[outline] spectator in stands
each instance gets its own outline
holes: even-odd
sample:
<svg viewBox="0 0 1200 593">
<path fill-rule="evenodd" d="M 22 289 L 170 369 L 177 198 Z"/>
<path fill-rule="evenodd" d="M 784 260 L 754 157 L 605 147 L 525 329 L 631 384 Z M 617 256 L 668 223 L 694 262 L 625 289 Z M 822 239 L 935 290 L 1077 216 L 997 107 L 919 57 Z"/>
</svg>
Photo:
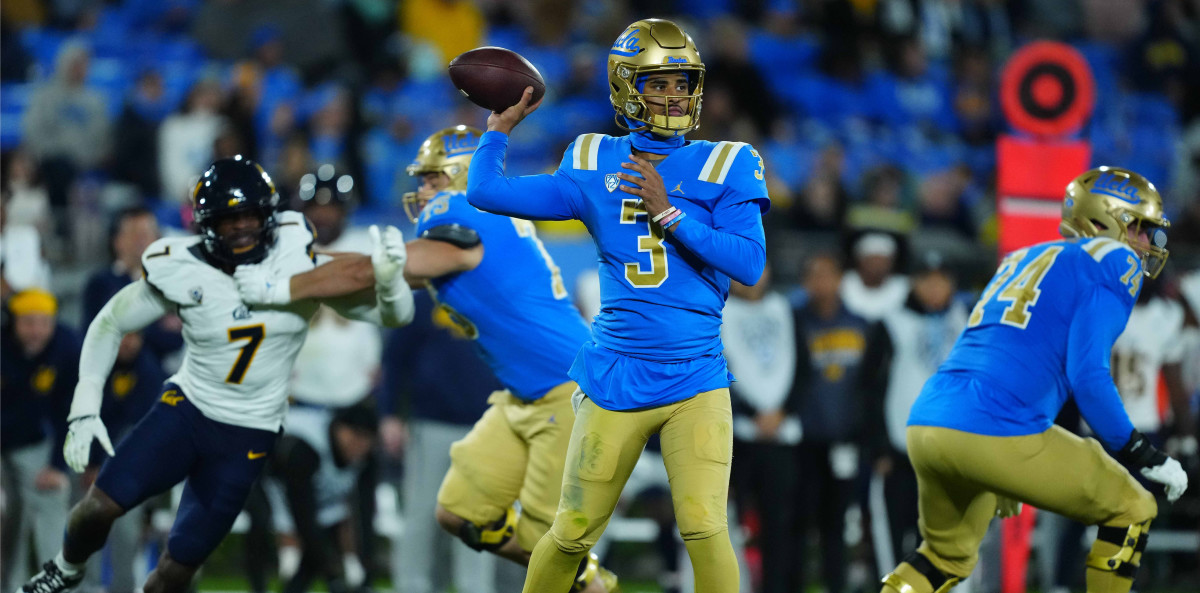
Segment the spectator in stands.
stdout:
<svg viewBox="0 0 1200 593">
<path fill-rule="evenodd" d="M 354 179 L 361 179 L 357 146 L 357 136 L 354 132 L 353 107 L 352 97 L 348 89 L 337 83 L 327 83 L 312 92 L 309 97 L 312 110 L 309 120 L 310 152 L 314 161 L 320 163 L 331 163 L 343 173 L 352 175 Z"/>
<path fill-rule="evenodd" d="M 921 182 L 919 188 L 919 209 L 922 231 L 928 231 L 935 228 L 951 232 L 964 239 L 975 237 L 975 225 L 968 204 L 976 202 L 982 197 L 974 182 L 971 170 L 964 164 L 958 164 L 926 176 Z"/>
<path fill-rule="evenodd" d="M 920 259 L 912 278 L 912 288 L 903 307 L 885 315 L 872 329 L 871 346 L 864 358 L 865 382 L 864 391 L 870 399 L 867 407 L 867 458 L 873 460 L 874 468 L 870 496 L 871 522 L 882 522 L 886 529 L 873 528 L 873 534 L 888 533 L 888 538 L 875 538 L 875 557 L 881 575 L 916 548 L 919 542 L 916 475 L 906 455 L 905 430 L 910 409 L 925 383 L 943 361 L 966 324 L 968 311 L 962 303 L 954 300 L 955 276 L 946 268 L 941 254 L 932 251 Z"/>
<path fill-rule="evenodd" d="M 143 207 L 132 207 L 116 214 L 109 225 L 109 244 L 111 263 L 108 268 L 98 270 L 90 276 L 83 291 L 81 327 L 87 327 L 111 297 L 124 287 L 142 277 L 143 270 L 141 260 L 144 251 L 160 236 L 158 224 L 153 212 Z M 130 348 L 135 359 L 137 351 L 145 349 L 163 370 L 174 370 L 179 362 L 175 360 L 183 345 L 182 332 L 182 322 L 177 315 L 171 314 L 148 326 L 139 333 L 127 334 L 123 340 L 122 348 Z M 158 389 L 160 382 L 154 383 L 152 389 Z"/>
<path fill-rule="evenodd" d="M 1162 0 L 1149 3 L 1149 22 L 1144 31 L 1128 48 L 1128 66 L 1125 70 L 1134 86 L 1139 91 L 1164 94 L 1178 109 L 1183 107 L 1190 87 L 1193 94 L 1196 78 L 1200 71 L 1200 48 L 1195 37 L 1195 22 L 1188 23 L 1185 2 L 1174 0 Z M 1191 9 L 1193 20 L 1196 16 L 1194 5 Z"/>
<path fill-rule="evenodd" d="M 143 199 L 159 199 L 162 194 L 159 176 L 158 129 L 171 110 L 171 104 L 166 95 L 161 74 L 153 68 L 146 68 L 139 74 L 132 94 L 126 102 L 115 128 L 115 144 L 113 152 L 112 172 L 114 179 L 134 184 Z"/>
<path fill-rule="evenodd" d="M 862 437 L 862 411 L 865 407 L 863 357 L 868 348 L 868 321 L 850 311 L 839 294 L 843 274 L 840 260 L 832 254 L 820 253 L 806 261 L 803 283 L 808 296 L 808 302 L 796 312 L 796 336 L 798 379 L 796 384 L 803 434 L 798 450 L 796 471 L 800 484 L 798 541 L 806 541 L 807 529 L 817 527 L 824 589 L 831 593 L 842 593 L 846 589 L 845 516 L 850 506 L 856 504 L 853 485 L 859 469 L 859 444 Z M 808 586 L 801 563 L 797 563 L 801 587 Z"/>
<path fill-rule="evenodd" d="M 839 232 L 843 229 L 848 205 L 848 195 L 840 179 L 833 175 L 821 173 L 811 175 L 801 190 L 798 201 L 791 210 L 791 217 L 796 228 L 807 230 L 831 231 Z"/>
<path fill-rule="evenodd" d="M 745 26 L 730 18 L 723 18 L 714 22 L 710 29 L 711 39 L 716 42 L 714 56 L 706 55 L 707 79 L 713 86 L 706 86 L 706 93 L 714 87 L 731 93 L 733 112 L 750 117 L 758 136 L 764 137 L 770 134 L 772 127 L 779 115 L 779 109 L 757 65 L 751 61 Z M 708 134 L 704 137 L 720 138 L 729 137 L 716 134 Z M 708 115 L 706 110 L 706 125 Z"/>
<path fill-rule="evenodd" d="M 914 192 L 907 173 L 902 169 L 892 164 L 885 164 L 870 169 L 865 173 L 862 185 L 862 199 L 851 207 L 847 217 L 847 224 L 852 228 L 860 229 L 867 228 L 883 229 L 893 233 L 906 234 L 916 228 L 917 224 L 914 214 Z"/>
<path fill-rule="evenodd" d="M 28 150 L 19 147 L 6 155 L 3 182 L 7 191 L 5 206 L 5 224 L 33 227 L 44 238 L 51 230 L 51 221 L 50 204 L 46 188 L 39 174 L 37 164 Z"/>
<path fill-rule="evenodd" d="M 11 221 L 8 212 L 10 198 L 6 187 L 0 202 L 0 258 L 0 275 L 3 281 L 3 298 L 7 299 L 11 292 L 23 290 L 27 288 L 49 288 L 51 273 L 50 267 L 43 255 L 42 236 L 35 226 Z"/>
<path fill-rule="evenodd" d="M 840 296 L 849 311 L 870 321 L 877 321 L 885 315 L 900 308 L 909 294 L 909 280 L 904 276 L 894 272 L 898 253 L 898 242 L 894 236 L 881 232 L 868 232 L 861 235 L 854 244 L 852 251 L 855 263 L 854 269 L 846 272 L 844 279 L 840 278 Z"/>
<path fill-rule="evenodd" d="M 81 340 L 77 333 L 57 321 L 58 306 L 56 298 L 45 290 L 33 288 L 16 293 L 8 301 L 13 323 L 0 336 L 0 442 L 4 487 L 19 510 L 10 514 L 17 520 L 5 522 L 3 590 L 10 591 L 29 578 L 31 539 L 35 558 L 50 557 L 57 552 L 66 524 L 70 487 L 62 452 L 67 430 L 66 420 L 78 372 Z"/>
<path fill-rule="evenodd" d="M 441 57 L 440 63 L 447 63 L 456 56 L 466 51 L 482 45 L 487 25 L 484 16 L 476 3 L 468 0 L 414 0 L 397 4 L 397 9 L 402 32 L 407 35 L 425 42 L 436 48 Z"/>
<path fill-rule="evenodd" d="M 180 112 L 168 116 L 163 122 L 159 130 L 159 166 L 163 195 L 169 201 L 175 203 L 188 203 L 191 198 L 191 191 L 198 178 L 197 171 L 203 171 L 208 163 L 212 162 L 214 142 L 226 122 L 219 112 L 223 99 L 220 83 L 211 77 L 197 81 L 191 88 Z"/>
<path fill-rule="evenodd" d="M 794 533 L 796 498 L 796 446 L 801 440 L 798 393 L 794 386 L 796 380 L 807 381 L 807 368 L 797 369 L 797 337 L 793 311 L 786 296 L 770 289 L 770 265 L 754 287 L 732 282 L 722 324 L 722 341 L 731 372 L 739 379 L 731 385 L 735 462 L 731 483 L 739 513 L 745 518 L 748 508 L 756 511 L 759 527 L 758 548 L 762 555 L 762 593 L 790 593 L 795 590 L 796 539 Z"/>
<path fill-rule="evenodd" d="M 61 236 L 67 235 L 69 192 L 77 175 L 99 166 L 108 154 L 109 146 L 110 121 L 104 99 L 97 91 L 86 86 L 91 52 L 81 41 L 71 40 L 63 43 L 58 52 L 53 78 L 35 91 L 23 120 L 23 140 L 39 162 L 56 219 L 55 232 Z"/>
<path fill-rule="evenodd" d="M 452 584 L 457 590 L 484 593 L 495 593 L 496 555 L 473 552 L 435 522 L 438 489 L 450 466 L 450 445 L 465 436 L 487 408 L 486 398 L 501 386 L 489 368 L 479 357 L 470 340 L 450 320 L 448 311 L 435 305 L 427 291 L 415 293 L 416 311 L 412 324 L 403 330 L 391 333 L 385 346 L 382 387 L 378 403 L 382 418 L 380 429 L 382 443 L 389 456 L 403 455 L 404 476 L 400 494 L 405 516 L 403 539 L 392 551 L 392 575 L 397 593 L 430 593 L 448 588 L 437 585 L 438 567 L 449 567 Z"/>
</svg>

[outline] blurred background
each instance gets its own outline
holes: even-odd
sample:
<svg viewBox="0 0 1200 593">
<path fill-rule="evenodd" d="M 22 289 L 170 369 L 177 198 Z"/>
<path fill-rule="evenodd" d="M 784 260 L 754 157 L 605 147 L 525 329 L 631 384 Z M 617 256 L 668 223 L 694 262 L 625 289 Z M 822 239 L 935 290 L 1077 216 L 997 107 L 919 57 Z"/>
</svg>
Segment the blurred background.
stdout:
<svg viewBox="0 0 1200 593">
<path fill-rule="evenodd" d="M 1087 62 L 1097 90 L 1090 118 L 1062 139 L 1090 145 L 1090 163 L 1135 169 L 1158 185 L 1172 223 L 1167 271 L 1144 289 L 1142 326 L 1158 330 L 1117 353 L 1113 366 L 1131 414 L 1196 472 L 1195 418 L 1200 377 L 1200 0 L 579 0 L 5 0 L 0 7 L 0 169 L 4 297 L 40 287 L 58 298 L 54 344 L 67 339 L 57 386 L 38 384 L 69 402 L 70 349 L 107 298 L 138 273 L 137 257 L 156 236 L 190 232 L 189 191 L 211 160 L 241 153 L 256 160 L 273 176 L 286 203 L 315 219 L 322 247 L 367 250 L 362 229 L 377 222 L 410 229 L 399 196 L 417 185 L 404 171 L 424 137 L 451 124 L 485 126 L 486 114 L 452 88 L 444 66 L 460 52 L 486 44 L 507 47 L 527 57 L 547 80 L 547 99 L 515 132 L 507 155 L 509 175 L 553 171 L 569 143 L 581 132 L 619 133 L 607 95 L 606 49 L 629 22 L 651 16 L 672 18 L 693 35 L 707 68 L 702 125 L 690 138 L 751 142 L 763 155 L 773 207 L 766 219 L 771 276 L 760 291 L 734 291 L 734 303 L 750 311 L 724 328 L 735 374 L 808 366 L 818 371 L 778 378 L 779 405 L 800 419 L 841 413 L 822 409 L 832 371 L 819 339 L 754 309 L 765 297 L 786 299 L 790 319 L 803 319 L 831 297 L 863 321 L 861 350 L 836 370 L 855 376 L 853 417 L 834 419 L 840 430 L 790 437 L 754 431 L 759 399 L 744 396 L 749 431 L 739 435 L 747 472 L 734 478 L 734 507 L 747 591 L 875 591 L 878 576 L 914 545 L 907 506 L 889 510 L 895 467 L 908 463 L 885 436 L 898 376 L 913 376 L 890 356 L 907 340 L 892 314 L 909 311 L 942 333 L 922 343 L 931 366 L 957 333 L 953 312 L 970 307 L 998 260 L 997 138 L 1012 132 L 999 105 L 1001 69 L 1012 53 L 1033 40 L 1069 43 Z M 364 586 L 403 591 L 508 591 L 521 575 L 500 573 L 483 583 L 463 580 L 467 560 L 403 554 L 400 543 L 415 523 L 414 449 L 436 458 L 444 449 L 414 440 L 414 425 L 470 427 L 494 382 L 466 342 L 449 334 L 426 302 L 429 328 L 369 333 L 363 387 L 334 403 L 370 405 L 381 417 L 368 496 L 355 506 L 372 545 L 352 546 Z M 54 412 L 21 404 L 10 378 L 34 374 L 39 349 L 13 335 L 5 318 L 4 436 L 17 435 L 19 424 L 46 426 L 43 432 L 4 441 L 5 587 L 18 564 L 43 560 L 38 516 L 63 512 L 83 484 L 49 459 L 29 494 L 9 456 L 62 435 Z M 659 475 L 647 468 L 603 546 L 631 592 L 688 589 Z M 261 531 L 249 512 L 204 571 L 199 590 L 277 590 L 293 542 Z M 1156 522 L 1138 590 L 1192 591 L 1200 580 L 1200 500 L 1191 493 Z M 142 408 L 130 403 L 138 382 L 152 392 L 180 361 L 179 321 L 169 318 L 125 343 L 109 391 L 133 422 Z M 1082 590 L 1082 528 L 1038 517 L 1030 566 L 1015 580 L 1044 591 Z M 171 518 L 171 502 L 164 499 L 130 525 L 132 555 L 106 554 L 89 587 L 121 593 L 139 583 Z M 597 308 L 594 247 L 581 225 L 539 224 L 539 231 L 586 317 Z M 1015 577 L 1005 553 L 993 550 L 994 564 L 961 587 L 1000 591 Z M 319 374 L 333 354 L 317 352 L 297 363 Z M 787 328 L 786 347 L 772 341 L 771 328 Z M 47 508 L 29 497 L 62 492 Z M 476 367 L 471 382 L 459 380 L 467 359 Z M 1061 421 L 1086 434 L 1077 417 Z"/>
</svg>

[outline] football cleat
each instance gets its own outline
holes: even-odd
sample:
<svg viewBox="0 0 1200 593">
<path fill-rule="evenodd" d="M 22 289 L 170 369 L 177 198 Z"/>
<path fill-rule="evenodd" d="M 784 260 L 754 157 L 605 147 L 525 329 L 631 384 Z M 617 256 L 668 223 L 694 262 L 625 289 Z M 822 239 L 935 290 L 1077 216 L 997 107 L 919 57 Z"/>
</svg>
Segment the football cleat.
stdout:
<svg viewBox="0 0 1200 593">
<path fill-rule="evenodd" d="M 42 570 L 20 589 L 17 593 L 59 593 L 74 590 L 82 581 L 84 577 L 84 571 L 80 571 L 73 575 L 65 575 L 53 559 L 45 563 Z"/>
</svg>

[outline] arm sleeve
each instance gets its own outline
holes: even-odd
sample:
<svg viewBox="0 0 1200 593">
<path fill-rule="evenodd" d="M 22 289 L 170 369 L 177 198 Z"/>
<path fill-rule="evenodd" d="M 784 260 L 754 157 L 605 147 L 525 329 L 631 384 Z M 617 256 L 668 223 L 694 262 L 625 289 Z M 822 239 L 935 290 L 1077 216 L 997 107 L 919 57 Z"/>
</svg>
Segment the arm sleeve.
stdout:
<svg viewBox="0 0 1200 593">
<path fill-rule="evenodd" d="M 1124 329 L 1130 306 L 1126 298 L 1099 284 L 1082 298 L 1070 326 L 1066 362 L 1067 378 L 1082 416 L 1107 448 L 1114 452 L 1120 450 L 1128 440 L 1134 428 L 1124 408 L 1112 378 L 1110 367 L 1112 345 Z M 1113 314 L 1122 310 L 1126 315 Z"/>
<path fill-rule="evenodd" d="M 560 170 L 553 174 L 510 177 L 504 176 L 504 158 L 508 141 L 507 134 L 492 131 L 484 133 L 474 155 L 468 173 L 467 197 L 470 204 L 484 211 L 531 220 L 567 220 L 579 217 L 571 204 L 579 201 L 580 191 L 573 181 Z"/>
<path fill-rule="evenodd" d="M 715 227 L 711 227 L 692 217 L 686 217 L 676 225 L 672 235 L 681 244 L 707 264 L 744 285 L 755 285 L 761 276 L 766 263 L 765 236 L 759 203 L 752 201 L 743 201 L 727 206 L 719 206 L 713 213 L 714 220 L 720 221 Z"/>
<path fill-rule="evenodd" d="M 80 354 L 78 382 L 76 386 L 68 420 L 90 415 L 99 415 L 104 387 L 117 356 L 120 342 L 124 334 L 140 330 L 169 312 L 173 305 L 144 280 L 138 280 L 119 291 L 100 311 L 89 327 Z"/>
</svg>

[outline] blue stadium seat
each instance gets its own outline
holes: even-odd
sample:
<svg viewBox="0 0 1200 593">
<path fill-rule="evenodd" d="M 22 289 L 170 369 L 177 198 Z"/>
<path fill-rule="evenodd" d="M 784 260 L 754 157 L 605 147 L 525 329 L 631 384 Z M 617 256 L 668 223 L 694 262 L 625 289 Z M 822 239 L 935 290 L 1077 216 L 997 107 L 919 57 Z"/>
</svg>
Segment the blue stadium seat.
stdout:
<svg viewBox="0 0 1200 593">
<path fill-rule="evenodd" d="M 782 37 L 762 31 L 754 31 L 747 36 L 751 58 L 762 75 L 768 79 L 785 75 L 795 75 L 815 68 L 815 63 L 819 53 L 819 46 L 813 38 L 805 36 Z"/>
<path fill-rule="evenodd" d="M 0 88 L 0 149 L 9 150 L 17 147 L 20 143 L 22 136 L 22 131 L 21 127 L 23 115 L 30 101 L 36 83 L 5 83 Z"/>
</svg>

